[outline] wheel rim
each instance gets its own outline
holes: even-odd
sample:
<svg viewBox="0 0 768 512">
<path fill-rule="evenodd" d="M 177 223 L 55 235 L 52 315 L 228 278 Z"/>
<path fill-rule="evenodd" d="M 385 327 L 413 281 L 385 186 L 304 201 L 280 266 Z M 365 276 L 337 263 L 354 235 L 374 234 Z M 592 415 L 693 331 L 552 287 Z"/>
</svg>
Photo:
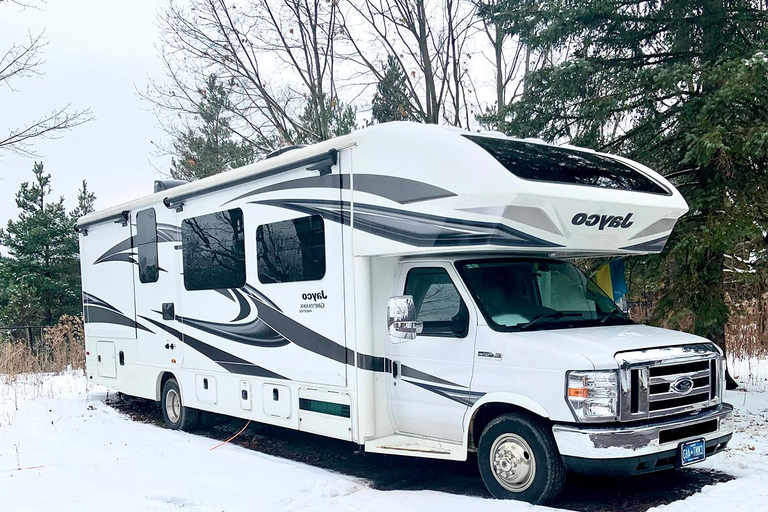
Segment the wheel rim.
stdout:
<svg viewBox="0 0 768 512">
<path fill-rule="evenodd" d="M 169 419 L 172 423 L 176 423 L 179 421 L 181 413 L 181 402 L 179 394 L 175 389 L 170 389 L 167 394 L 166 399 L 166 412 Z"/>
<path fill-rule="evenodd" d="M 490 453 L 490 464 L 492 472 L 497 482 L 510 492 L 521 492 L 527 489 L 533 482 L 536 471 L 536 461 L 529 444 L 522 438 L 515 434 L 508 433 L 498 437 L 492 445 Z"/>
</svg>

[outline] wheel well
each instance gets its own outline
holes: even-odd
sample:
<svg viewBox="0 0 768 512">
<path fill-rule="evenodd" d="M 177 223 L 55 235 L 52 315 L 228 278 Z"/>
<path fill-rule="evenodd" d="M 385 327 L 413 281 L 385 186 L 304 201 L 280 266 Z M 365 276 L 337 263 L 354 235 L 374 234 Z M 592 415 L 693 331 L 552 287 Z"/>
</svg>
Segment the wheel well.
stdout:
<svg viewBox="0 0 768 512">
<path fill-rule="evenodd" d="M 549 423 L 549 420 L 526 409 L 512 404 L 506 403 L 493 402 L 484 404 L 474 413 L 469 425 L 468 449 L 475 451 L 479 443 L 480 437 L 488 424 L 495 418 L 504 414 L 517 414 L 535 418 Z"/>
<path fill-rule="evenodd" d="M 174 374 L 168 371 L 161 373 L 158 377 L 158 383 L 156 391 L 156 400 L 159 401 L 161 400 L 161 394 L 166 382 L 172 378 L 176 378 Z"/>
</svg>

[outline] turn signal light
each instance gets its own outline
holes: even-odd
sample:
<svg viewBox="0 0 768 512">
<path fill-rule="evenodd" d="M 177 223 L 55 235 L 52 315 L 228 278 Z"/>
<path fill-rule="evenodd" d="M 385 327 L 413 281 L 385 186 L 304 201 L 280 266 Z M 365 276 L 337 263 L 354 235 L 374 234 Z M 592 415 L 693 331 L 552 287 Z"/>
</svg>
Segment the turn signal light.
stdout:
<svg viewBox="0 0 768 512">
<path fill-rule="evenodd" d="M 171 359 L 171 363 L 174 364 L 176 364 L 176 359 L 174 358 L 175 359 Z"/>
<path fill-rule="evenodd" d="M 589 394 L 589 390 L 586 388 L 568 388 L 568 396 L 571 397 L 588 398 Z"/>
</svg>

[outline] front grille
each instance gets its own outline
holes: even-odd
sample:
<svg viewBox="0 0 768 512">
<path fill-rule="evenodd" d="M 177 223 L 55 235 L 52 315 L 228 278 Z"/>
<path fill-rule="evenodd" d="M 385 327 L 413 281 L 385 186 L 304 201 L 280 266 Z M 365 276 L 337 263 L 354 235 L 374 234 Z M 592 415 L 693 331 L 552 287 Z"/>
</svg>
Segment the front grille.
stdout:
<svg viewBox="0 0 768 512">
<path fill-rule="evenodd" d="M 719 353 L 714 345 L 708 343 L 675 347 L 668 347 L 621 353 L 615 355 L 621 367 L 620 380 L 621 384 L 620 403 L 620 420 L 627 421 L 658 417 L 696 410 L 719 403 L 722 391 L 720 387 L 721 365 Z"/>
</svg>

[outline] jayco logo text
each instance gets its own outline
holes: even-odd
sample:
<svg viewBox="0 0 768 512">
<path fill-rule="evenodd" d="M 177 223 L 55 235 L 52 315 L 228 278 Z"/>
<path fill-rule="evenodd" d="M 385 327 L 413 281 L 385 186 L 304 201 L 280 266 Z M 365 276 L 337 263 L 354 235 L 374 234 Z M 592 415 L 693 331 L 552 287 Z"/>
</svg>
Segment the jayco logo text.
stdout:
<svg viewBox="0 0 768 512">
<path fill-rule="evenodd" d="M 327 299 L 328 298 L 325 294 L 324 290 L 319 291 L 321 292 L 313 293 L 306 293 L 302 294 L 302 299 L 305 300 L 310 300 L 314 301 Z"/>
<path fill-rule="evenodd" d="M 630 212 L 624 216 L 604 215 L 582 213 L 578 213 L 573 217 L 571 221 L 573 225 L 598 226 L 598 230 L 604 230 L 606 227 L 611 228 L 628 228 L 633 225 L 633 221 L 630 220 L 634 214 Z"/>
</svg>

